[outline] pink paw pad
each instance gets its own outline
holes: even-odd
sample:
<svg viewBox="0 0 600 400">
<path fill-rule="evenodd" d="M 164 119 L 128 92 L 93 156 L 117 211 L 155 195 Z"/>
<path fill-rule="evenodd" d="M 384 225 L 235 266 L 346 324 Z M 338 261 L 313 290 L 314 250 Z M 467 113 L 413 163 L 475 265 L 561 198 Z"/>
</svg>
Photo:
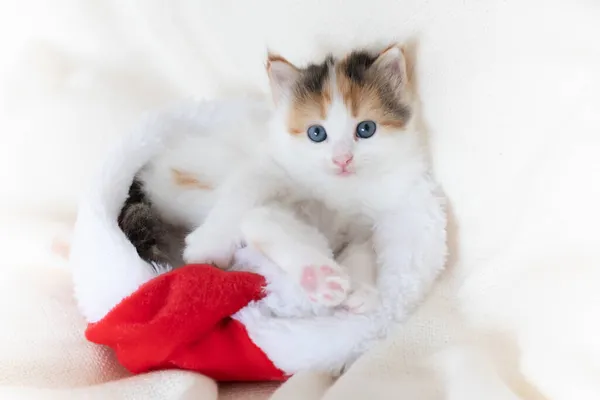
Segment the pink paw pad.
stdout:
<svg viewBox="0 0 600 400">
<path fill-rule="evenodd" d="M 329 306 L 336 306 L 346 299 L 350 286 L 348 277 L 339 269 L 326 265 L 318 267 L 311 265 L 303 268 L 300 278 L 300 285 L 309 295 L 309 299 L 314 302 Z"/>
<path fill-rule="evenodd" d="M 321 272 L 326 275 L 330 275 L 335 274 L 335 270 L 331 267 L 326 265 L 324 265 L 320 267 Z"/>
<path fill-rule="evenodd" d="M 307 291 L 312 292 L 317 289 L 317 276 L 315 268 L 313 266 L 309 266 L 304 268 L 302 273 L 301 280 L 301 286 Z"/>
</svg>

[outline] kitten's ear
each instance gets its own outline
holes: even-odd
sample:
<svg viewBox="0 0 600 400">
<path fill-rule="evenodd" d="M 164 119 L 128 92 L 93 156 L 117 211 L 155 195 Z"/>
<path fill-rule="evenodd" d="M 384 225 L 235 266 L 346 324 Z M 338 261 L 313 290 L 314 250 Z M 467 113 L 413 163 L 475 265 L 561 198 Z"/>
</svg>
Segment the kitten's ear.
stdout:
<svg viewBox="0 0 600 400">
<path fill-rule="evenodd" d="M 277 105 L 281 100 L 281 99 L 290 95 L 295 84 L 301 72 L 292 64 L 282 57 L 274 54 L 269 54 L 267 62 L 267 71 L 269 78 L 272 93 L 274 101 Z"/>
<path fill-rule="evenodd" d="M 406 60 L 403 49 L 398 45 L 393 45 L 382 51 L 375 61 L 373 65 L 377 72 L 382 75 L 397 82 L 400 86 L 404 86 L 408 81 Z"/>
</svg>

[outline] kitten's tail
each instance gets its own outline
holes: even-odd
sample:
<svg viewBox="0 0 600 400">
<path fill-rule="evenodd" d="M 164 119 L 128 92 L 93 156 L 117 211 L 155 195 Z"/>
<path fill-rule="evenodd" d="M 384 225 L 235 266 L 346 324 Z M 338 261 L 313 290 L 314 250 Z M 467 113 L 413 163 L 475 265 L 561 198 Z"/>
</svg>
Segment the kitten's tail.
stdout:
<svg viewBox="0 0 600 400">
<path fill-rule="evenodd" d="M 171 141 L 193 129 L 194 132 L 203 132 L 214 128 L 231 126 L 248 118 L 261 107 L 260 103 L 243 99 L 204 102 L 185 107 L 178 107 L 165 113 L 149 117 L 109 153 L 97 176 L 93 178 L 80 204 L 71 247 L 70 262 L 72 268 L 75 294 L 81 312 L 90 323 L 100 319 L 125 297 L 133 292 L 141 285 L 156 276 L 154 269 L 140 258 L 136 250 L 119 227 L 117 221 L 121 209 L 127 198 L 129 189 L 135 176 L 142 167 L 167 147 Z"/>
</svg>

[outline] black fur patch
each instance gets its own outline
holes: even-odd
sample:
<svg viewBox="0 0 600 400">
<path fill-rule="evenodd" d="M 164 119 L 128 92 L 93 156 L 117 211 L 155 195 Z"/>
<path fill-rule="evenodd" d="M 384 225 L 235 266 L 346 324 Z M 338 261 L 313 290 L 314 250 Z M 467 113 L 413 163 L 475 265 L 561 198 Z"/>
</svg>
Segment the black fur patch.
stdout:
<svg viewBox="0 0 600 400">
<path fill-rule="evenodd" d="M 172 265 L 173 261 L 169 255 L 169 239 L 170 230 L 169 225 L 163 221 L 152 207 L 151 203 L 145 194 L 143 190 L 142 184 L 139 180 L 135 179 L 129 189 L 129 196 L 122 208 L 118 220 L 118 225 L 132 243 L 141 258 L 147 262 L 156 263 L 163 265 Z"/>
<path fill-rule="evenodd" d="M 295 91 L 296 95 L 300 98 L 313 94 L 320 94 L 323 92 L 325 83 L 328 80 L 330 67 L 334 64 L 334 60 L 332 56 L 328 56 L 325 61 L 319 64 L 311 64 L 301 70 L 300 78 L 296 84 Z"/>
<path fill-rule="evenodd" d="M 377 57 L 372 55 L 365 51 L 356 51 L 351 53 L 345 61 L 344 69 L 343 70 L 350 80 L 358 84 L 364 84 L 366 80 L 366 73 L 369 67 L 373 64 Z"/>
</svg>

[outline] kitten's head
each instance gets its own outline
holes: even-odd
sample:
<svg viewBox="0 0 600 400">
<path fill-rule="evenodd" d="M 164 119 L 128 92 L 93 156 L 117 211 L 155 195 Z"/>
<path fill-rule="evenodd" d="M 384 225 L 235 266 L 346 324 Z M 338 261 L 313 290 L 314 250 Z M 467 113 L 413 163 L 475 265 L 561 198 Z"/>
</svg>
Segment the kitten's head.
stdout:
<svg viewBox="0 0 600 400">
<path fill-rule="evenodd" d="M 376 177 L 393 169 L 403 163 L 403 158 L 414 157 L 418 144 L 412 123 L 412 106 L 404 54 L 400 47 L 392 46 L 377 54 L 361 51 L 356 51 L 339 60 L 329 57 L 321 64 L 298 68 L 279 56 L 269 55 L 267 66 L 276 112 L 271 126 L 276 156 L 287 169 L 305 175 L 324 178 L 329 182 Z"/>
</svg>

